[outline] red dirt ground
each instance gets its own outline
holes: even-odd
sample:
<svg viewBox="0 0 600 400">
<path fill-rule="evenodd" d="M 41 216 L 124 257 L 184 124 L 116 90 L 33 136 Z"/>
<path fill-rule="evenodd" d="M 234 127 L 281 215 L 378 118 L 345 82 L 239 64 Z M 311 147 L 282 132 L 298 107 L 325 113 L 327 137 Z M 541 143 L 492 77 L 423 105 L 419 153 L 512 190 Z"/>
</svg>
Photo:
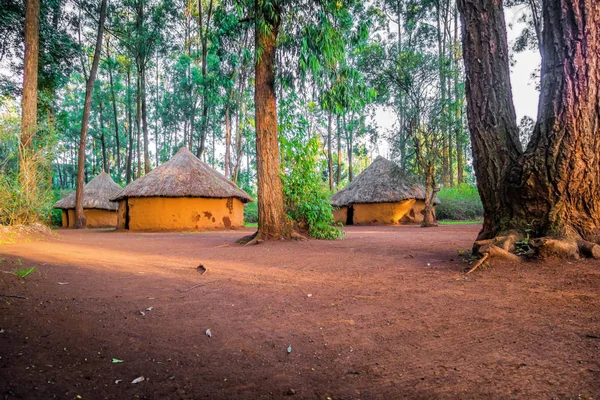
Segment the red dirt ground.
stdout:
<svg viewBox="0 0 600 400">
<path fill-rule="evenodd" d="M 498 264 L 480 269 L 466 278 L 457 250 L 469 248 L 480 226 L 466 225 L 423 229 L 416 227 L 349 227 L 347 238 L 337 241 L 275 242 L 245 248 L 232 243 L 250 230 L 188 234 L 58 230 L 56 238 L 0 246 L 0 269 L 4 272 L 35 265 L 37 270 L 22 281 L 9 273 L 0 273 L 0 294 L 24 295 L 27 299 L 0 297 L 0 395 L 4 399 L 116 399 L 279 398 L 287 396 L 328 399 L 453 398 L 600 398 L 600 263 L 591 261 Z M 203 276 L 195 268 L 201 263 L 209 269 Z M 142 375 L 148 380 L 137 384 L 130 383 Z"/>
</svg>

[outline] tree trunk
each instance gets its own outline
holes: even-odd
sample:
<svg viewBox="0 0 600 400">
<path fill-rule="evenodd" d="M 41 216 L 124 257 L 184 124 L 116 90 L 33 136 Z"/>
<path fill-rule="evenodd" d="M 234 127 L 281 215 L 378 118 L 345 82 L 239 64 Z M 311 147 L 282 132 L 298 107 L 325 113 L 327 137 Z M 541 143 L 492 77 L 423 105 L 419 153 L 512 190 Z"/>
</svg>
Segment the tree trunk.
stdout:
<svg viewBox="0 0 600 400">
<path fill-rule="evenodd" d="M 103 171 L 108 173 L 110 172 L 107 154 L 106 144 L 104 131 L 103 112 L 102 102 L 99 100 L 99 117 L 100 133 L 101 147 L 103 162 Z"/>
<path fill-rule="evenodd" d="M 544 30 L 543 35 L 542 83 L 538 121 L 531 140 L 525 152 L 521 149 L 510 89 L 508 52 L 502 3 L 483 0 L 458 0 L 462 23 L 464 57 L 467 76 L 466 85 L 469 123 L 473 149 L 474 165 L 484 209 L 484 225 L 478 239 L 485 239 L 500 235 L 512 229 L 527 233 L 534 237 L 547 236 L 571 240 L 581 238 L 597 242 L 600 238 L 600 165 L 600 117 L 600 9 L 595 0 L 544 2 L 543 11 Z"/>
<path fill-rule="evenodd" d="M 228 96 L 227 102 L 225 110 L 225 160 L 224 165 L 225 173 L 225 177 L 229 179 L 230 173 L 230 167 L 231 159 L 230 161 L 231 133 L 230 108 L 230 96 Z"/>
<path fill-rule="evenodd" d="M 26 5 L 25 34 L 25 47 L 23 81 L 22 113 L 19 149 L 20 175 L 20 180 L 22 189 L 26 198 L 31 199 L 35 198 L 36 184 L 35 163 L 33 159 L 33 139 L 37 131 L 37 103 L 38 69 L 39 37 L 39 21 L 40 7 L 39 0 L 27 0 Z"/>
<path fill-rule="evenodd" d="M 116 173 L 120 180 L 121 163 L 119 130 L 118 121 L 117 108 L 116 99 L 113 80 L 112 67 L 108 68 L 111 98 L 113 109 L 114 125 L 115 129 L 116 149 L 117 162 L 116 169 Z M 110 58 L 110 45 L 107 38 L 107 57 Z"/>
<path fill-rule="evenodd" d="M 106 14 L 107 0 L 102 0 L 97 34 L 96 45 L 90 74 L 86 83 L 86 91 L 81 129 L 80 141 L 78 157 L 78 167 L 76 191 L 75 226 L 76 229 L 86 228 L 86 220 L 83 209 L 83 194 L 84 178 L 85 158 L 86 138 L 88 127 L 92 96 L 96 75 L 101 54 L 104 25 Z"/>
<path fill-rule="evenodd" d="M 257 13 L 255 31 L 255 47 L 260 57 L 256 57 L 255 74 L 256 146 L 257 162 L 258 209 L 258 233 L 257 238 L 266 239 L 276 239 L 289 235 L 286 231 L 287 217 L 284 208 L 282 183 L 280 177 L 280 165 L 275 88 L 275 63 L 276 43 L 279 30 L 281 11 L 278 2 L 272 2 L 269 10 L 263 10 L 259 0 L 255 0 L 255 9 Z"/>
<path fill-rule="evenodd" d="M 149 155 L 149 139 L 147 117 L 146 87 L 146 67 L 145 62 L 141 67 L 141 103 L 142 121 L 143 131 L 144 153 L 144 173 L 147 174 L 150 172 L 151 167 L 151 163 Z"/>
<path fill-rule="evenodd" d="M 136 144 L 137 162 L 135 176 L 138 179 L 141 175 L 141 148 L 140 144 L 141 130 L 141 72 L 138 66 L 136 77 Z"/>
<path fill-rule="evenodd" d="M 133 131 L 132 116 L 131 103 L 130 72 L 130 68 L 128 68 L 127 73 L 127 104 L 126 109 L 127 113 L 128 143 L 128 151 L 126 171 L 126 183 L 129 184 L 132 179 L 132 173 L 133 151 Z"/>
<path fill-rule="evenodd" d="M 340 123 L 341 118 L 338 115 L 337 120 L 337 160 L 336 183 L 336 187 L 339 187 L 341 180 L 341 157 L 342 153 L 341 142 L 341 131 L 343 128 Z"/>
<path fill-rule="evenodd" d="M 333 171 L 332 148 L 332 113 L 329 109 L 328 114 L 327 139 L 327 154 L 328 172 L 329 186 L 330 190 L 333 190 Z"/>
<path fill-rule="evenodd" d="M 213 0 L 210 0 L 207 16 L 206 27 L 203 24 L 202 0 L 198 0 L 199 14 L 199 21 L 200 35 L 202 50 L 201 48 L 202 66 L 202 80 L 203 84 L 202 89 L 202 110 L 201 123 L 200 138 L 199 140 L 200 144 L 197 150 L 197 156 L 199 159 L 204 151 L 207 132 L 208 118 L 208 110 L 209 106 L 207 84 L 207 62 L 208 40 L 208 31 L 213 9 Z"/>
</svg>

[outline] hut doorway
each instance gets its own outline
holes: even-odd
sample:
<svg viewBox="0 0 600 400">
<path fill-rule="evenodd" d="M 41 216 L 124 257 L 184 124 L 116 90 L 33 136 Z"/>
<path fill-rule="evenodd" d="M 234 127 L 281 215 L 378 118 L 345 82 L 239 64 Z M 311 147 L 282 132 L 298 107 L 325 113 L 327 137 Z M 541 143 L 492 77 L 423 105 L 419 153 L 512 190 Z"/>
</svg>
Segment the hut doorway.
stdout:
<svg viewBox="0 0 600 400">
<path fill-rule="evenodd" d="M 347 216 L 346 225 L 352 225 L 355 223 L 353 222 L 354 216 L 354 206 L 349 204 L 347 212 Z"/>
</svg>

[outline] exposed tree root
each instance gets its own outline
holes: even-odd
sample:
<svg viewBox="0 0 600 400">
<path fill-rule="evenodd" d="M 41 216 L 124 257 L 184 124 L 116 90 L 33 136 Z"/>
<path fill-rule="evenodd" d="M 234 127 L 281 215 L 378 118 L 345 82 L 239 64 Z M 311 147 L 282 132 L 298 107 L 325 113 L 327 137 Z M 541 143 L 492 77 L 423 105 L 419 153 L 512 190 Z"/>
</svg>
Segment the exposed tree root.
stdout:
<svg viewBox="0 0 600 400">
<path fill-rule="evenodd" d="M 258 231 L 254 233 L 254 234 L 242 237 L 242 238 L 236 241 L 237 244 L 241 244 L 247 246 L 256 245 L 261 243 L 265 240 L 264 236 Z M 308 240 L 307 237 L 295 231 L 291 230 L 284 236 L 279 239 L 303 240 Z"/>
<path fill-rule="evenodd" d="M 584 240 L 579 240 L 577 243 L 580 253 L 585 256 L 599 260 L 600 258 L 600 246 L 596 243 Z"/>
<path fill-rule="evenodd" d="M 489 255 L 489 253 L 485 253 L 481 259 L 466 273 L 467 275 L 471 273 L 477 269 L 479 267 L 488 259 Z"/>
<path fill-rule="evenodd" d="M 506 235 L 484 240 L 475 241 L 473 248 L 473 254 L 482 256 L 479 261 L 466 273 L 469 274 L 481 266 L 485 261 L 489 261 L 495 259 L 499 259 L 510 262 L 519 262 L 523 260 L 524 256 L 534 256 L 542 259 L 550 257 L 576 260 L 585 257 L 600 260 L 600 244 L 595 240 L 581 240 L 558 239 L 547 237 L 526 240 L 517 232 L 512 232 Z"/>
<path fill-rule="evenodd" d="M 537 255 L 541 258 L 547 258 L 554 257 L 568 259 L 580 259 L 579 246 L 575 240 L 562 240 L 543 237 L 543 238 L 534 239 L 531 244 L 536 250 Z"/>
<path fill-rule="evenodd" d="M 250 235 L 245 236 L 237 240 L 235 243 L 240 244 L 246 245 L 257 237 L 259 232 L 258 231 Z"/>
</svg>

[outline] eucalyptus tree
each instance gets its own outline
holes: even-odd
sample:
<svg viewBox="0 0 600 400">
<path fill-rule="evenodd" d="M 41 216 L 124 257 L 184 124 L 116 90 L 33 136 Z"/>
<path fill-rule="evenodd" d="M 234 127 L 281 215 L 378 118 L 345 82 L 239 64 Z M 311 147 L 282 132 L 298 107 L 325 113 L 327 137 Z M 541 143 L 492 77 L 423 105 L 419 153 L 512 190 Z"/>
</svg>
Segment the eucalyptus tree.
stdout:
<svg viewBox="0 0 600 400">
<path fill-rule="evenodd" d="M 86 90 L 81 129 L 78 157 L 78 167 L 76 192 L 75 221 L 75 229 L 85 228 L 86 224 L 86 219 L 83 209 L 83 192 L 84 180 L 85 158 L 86 140 L 92 96 L 97 71 L 101 55 L 105 19 L 106 19 L 107 0 L 102 0 L 100 6 L 96 41 L 94 55 L 91 69 L 86 84 Z"/>
<path fill-rule="evenodd" d="M 39 23 L 40 7 L 39 0 L 27 0 L 26 5 L 25 30 L 25 43 L 24 60 L 23 83 L 21 127 L 21 131 L 19 141 L 20 179 L 22 189 L 26 198 L 30 199 L 35 196 L 36 186 L 36 181 L 33 140 L 37 132 L 38 66 L 39 34 Z"/>
</svg>

